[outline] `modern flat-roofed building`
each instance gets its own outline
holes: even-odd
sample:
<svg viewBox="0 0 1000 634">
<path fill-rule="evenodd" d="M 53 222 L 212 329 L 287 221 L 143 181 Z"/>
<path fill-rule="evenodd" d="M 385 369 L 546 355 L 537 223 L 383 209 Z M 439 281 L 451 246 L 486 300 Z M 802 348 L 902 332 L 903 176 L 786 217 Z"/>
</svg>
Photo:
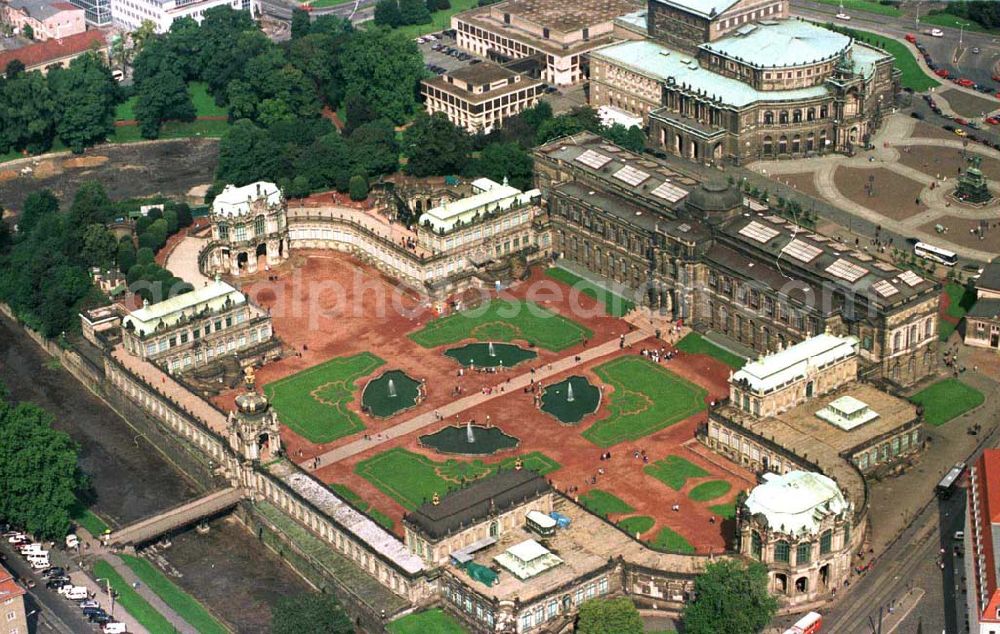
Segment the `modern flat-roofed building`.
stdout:
<svg viewBox="0 0 1000 634">
<path fill-rule="evenodd" d="M 8 0 L 7 4 L 0 4 L 0 12 L 7 24 L 22 33 L 26 26 L 30 26 L 35 40 L 44 40 L 65 37 L 86 31 L 85 10 L 65 1 L 37 0 Z"/>
<path fill-rule="evenodd" d="M 144 303 L 143 307 L 123 317 L 121 326 L 125 349 L 131 354 L 156 363 L 171 372 L 184 372 L 223 358 L 266 347 L 273 335 L 270 315 L 249 301 L 245 294 L 217 278 L 200 289 L 178 295 L 155 304 Z"/>
<path fill-rule="evenodd" d="M 648 39 L 607 45 L 590 53 L 591 105 L 612 106 L 643 117 L 649 125 L 650 141 L 668 152 L 698 161 L 713 162 L 808 156 L 830 152 L 851 152 L 868 142 L 885 113 L 892 107 L 899 88 L 899 71 L 894 70 L 892 55 L 848 36 L 799 19 L 788 19 L 788 0 L 651 0 L 645 17 Z M 644 16 L 632 14 L 627 25 L 636 31 Z"/>
<path fill-rule="evenodd" d="M 45 73 L 48 68 L 55 65 L 68 66 L 72 60 L 92 50 L 102 57 L 107 58 L 108 48 L 104 34 L 99 31 L 93 30 L 82 32 L 62 38 L 48 40 L 17 49 L 0 51 L 0 70 L 5 69 L 8 63 L 16 59 L 23 63 L 26 71 L 38 70 Z"/>
<path fill-rule="evenodd" d="M 964 536 L 964 560 L 967 595 L 969 631 L 975 634 L 995 634 L 1000 631 L 1000 588 L 998 584 L 998 569 L 997 552 L 1000 541 L 1000 449 L 986 448 L 971 469 Z"/>
<path fill-rule="evenodd" d="M 541 82 L 491 62 L 484 62 L 467 66 L 421 82 L 421 88 L 427 113 L 443 112 L 453 124 L 472 133 L 489 133 L 507 119 L 536 104 L 543 91 Z"/>
<path fill-rule="evenodd" d="M 637 11 L 643 6 L 635 0 L 579 0 L 569 3 L 560 3 L 549 0 L 507 0 L 499 3 L 457 14 L 452 19 L 452 28 L 456 30 L 456 39 L 459 47 L 495 61 L 505 61 L 535 56 L 540 56 L 543 61 L 541 79 L 550 84 L 561 86 L 576 84 L 585 81 L 588 75 L 586 53 L 617 40 L 614 21 L 617 17 Z"/>
<path fill-rule="evenodd" d="M 86 24 L 97 28 L 110 26 L 112 22 L 112 15 L 111 0 L 70 0 L 71 3 L 84 10 L 84 16 Z"/>
<path fill-rule="evenodd" d="M 200 23 L 206 10 L 219 6 L 229 6 L 234 9 L 251 11 L 252 17 L 256 17 L 256 10 L 252 0 L 115 0 L 111 8 L 114 25 L 130 30 L 135 30 L 147 19 L 155 25 L 157 33 L 163 33 L 169 30 L 174 20 L 184 17 L 189 17 Z"/>
</svg>

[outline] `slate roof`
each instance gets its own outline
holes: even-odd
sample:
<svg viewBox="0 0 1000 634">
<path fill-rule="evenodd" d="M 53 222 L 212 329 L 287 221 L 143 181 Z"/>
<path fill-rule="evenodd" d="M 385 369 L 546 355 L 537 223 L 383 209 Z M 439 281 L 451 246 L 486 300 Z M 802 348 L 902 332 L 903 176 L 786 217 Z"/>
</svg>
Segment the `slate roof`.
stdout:
<svg viewBox="0 0 1000 634">
<path fill-rule="evenodd" d="M 451 492 L 441 497 L 438 506 L 428 501 L 404 518 L 432 540 L 441 539 L 454 532 L 466 528 L 486 518 L 492 513 L 501 513 L 525 502 L 537 498 L 551 489 L 549 483 L 538 473 L 526 469 L 518 470 L 500 470 L 494 475 L 477 480 L 465 487 Z"/>
<path fill-rule="evenodd" d="M 1000 299 L 979 299 L 967 312 L 966 317 L 990 320 L 996 320 L 1000 319 Z"/>
<path fill-rule="evenodd" d="M 984 269 L 975 283 L 977 288 L 1000 292 L 1000 258 L 994 258 Z"/>
</svg>

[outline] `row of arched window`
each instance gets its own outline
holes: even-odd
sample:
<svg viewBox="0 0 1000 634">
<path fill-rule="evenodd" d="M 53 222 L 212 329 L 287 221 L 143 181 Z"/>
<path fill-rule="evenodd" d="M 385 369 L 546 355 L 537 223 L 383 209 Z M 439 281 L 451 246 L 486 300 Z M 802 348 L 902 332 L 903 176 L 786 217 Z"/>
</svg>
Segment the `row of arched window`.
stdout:
<svg viewBox="0 0 1000 634">
<path fill-rule="evenodd" d="M 795 109 L 790 112 L 786 110 L 777 111 L 777 124 L 784 125 L 790 123 L 799 123 L 803 122 L 803 115 L 806 116 L 804 120 L 808 122 L 816 120 L 817 108 L 811 107 L 804 111 L 801 109 Z M 774 111 L 768 110 L 763 112 L 763 123 L 766 125 L 773 125 L 776 121 Z M 828 116 L 828 106 L 821 106 L 819 109 L 819 119 L 826 119 Z"/>
<path fill-rule="evenodd" d="M 796 134 L 790 139 L 785 135 L 779 136 L 776 146 L 774 139 L 770 136 L 765 136 L 763 140 L 762 149 L 764 155 L 782 154 L 806 152 L 811 152 L 816 150 L 816 137 L 814 133 L 810 132 L 805 136 L 804 143 L 801 135 Z M 821 130 L 819 134 L 819 146 L 822 147 L 826 146 L 827 136 L 826 130 Z"/>
</svg>

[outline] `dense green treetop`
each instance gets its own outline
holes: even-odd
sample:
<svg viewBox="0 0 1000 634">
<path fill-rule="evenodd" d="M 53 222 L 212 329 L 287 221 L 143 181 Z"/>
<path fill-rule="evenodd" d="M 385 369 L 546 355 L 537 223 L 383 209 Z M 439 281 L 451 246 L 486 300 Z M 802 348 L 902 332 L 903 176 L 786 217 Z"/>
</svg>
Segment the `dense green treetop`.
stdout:
<svg viewBox="0 0 1000 634">
<path fill-rule="evenodd" d="M 757 634 L 767 628 L 777 609 L 777 600 L 767 591 L 768 577 L 766 567 L 758 562 L 745 563 L 731 559 L 724 559 L 708 565 L 705 572 L 695 579 L 695 598 L 684 607 L 683 618 L 686 634 L 714 634 L 721 632 L 736 634 Z"/>
<path fill-rule="evenodd" d="M 632 601 L 627 596 L 610 599 L 595 599 L 587 601 L 581 605 L 576 630 L 577 634 L 607 634 L 613 632 L 617 634 L 642 634 L 644 630 L 643 622 L 639 613 Z"/>
<path fill-rule="evenodd" d="M 342 75 L 344 83 L 353 91 L 377 106 L 379 114 L 398 124 L 405 123 L 419 108 L 415 97 L 417 84 L 425 73 L 424 62 L 415 42 L 405 35 L 382 28 L 371 28 L 357 32 L 346 45 L 342 61 Z"/>
<path fill-rule="evenodd" d="M 456 127 L 448 119 L 444 113 L 439 112 L 432 115 L 420 114 L 411 126 L 403 132 L 402 150 L 408 160 L 406 167 L 406 173 L 416 176 L 445 175 L 462 173 L 468 161 L 471 148 L 471 140 L 465 130 Z"/>
</svg>

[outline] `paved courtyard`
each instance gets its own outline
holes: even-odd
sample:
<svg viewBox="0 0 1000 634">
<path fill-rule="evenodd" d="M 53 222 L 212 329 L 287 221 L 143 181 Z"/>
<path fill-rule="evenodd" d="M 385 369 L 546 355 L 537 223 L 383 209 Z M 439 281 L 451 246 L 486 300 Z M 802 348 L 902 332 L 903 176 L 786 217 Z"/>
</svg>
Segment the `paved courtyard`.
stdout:
<svg viewBox="0 0 1000 634">
<path fill-rule="evenodd" d="M 992 188 L 1000 193 L 1000 152 L 977 143 L 969 143 L 952 133 L 901 114 L 894 114 L 887 119 L 874 140 L 875 149 L 850 157 L 836 155 L 791 161 L 759 161 L 750 165 L 750 169 L 778 180 L 799 191 L 835 206 L 854 217 L 882 227 L 898 235 L 925 241 L 957 252 L 960 256 L 987 262 L 995 256 L 1000 239 L 989 235 L 982 241 L 977 236 L 967 237 L 968 229 L 985 219 L 992 225 L 1000 214 L 1000 202 L 995 201 L 984 207 L 966 206 L 953 201 L 947 195 L 954 190 L 956 177 L 970 156 L 983 158 L 982 168 Z M 907 245 L 894 244 L 896 248 L 907 249 Z M 873 186 L 874 195 L 869 195 L 868 186 Z"/>
</svg>

